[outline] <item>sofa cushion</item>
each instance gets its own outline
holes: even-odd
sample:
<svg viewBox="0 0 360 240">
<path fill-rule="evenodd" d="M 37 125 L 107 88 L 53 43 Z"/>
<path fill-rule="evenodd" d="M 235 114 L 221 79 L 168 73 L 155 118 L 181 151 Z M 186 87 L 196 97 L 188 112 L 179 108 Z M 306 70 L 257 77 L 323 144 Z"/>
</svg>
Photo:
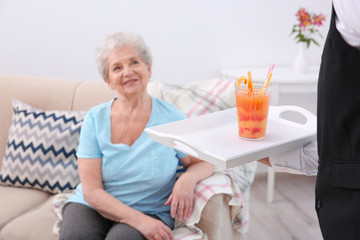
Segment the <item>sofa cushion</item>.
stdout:
<svg viewBox="0 0 360 240">
<path fill-rule="evenodd" d="M 41 204 L 47 200 L 52 194 L 42 191 L 34 189 L 27 189 L 8 186 L 0 186 L 0 229 L 7 223 L 19 216 L 25 213 L 31 209 Z"/>
<path fill-rule="evenodd" d="M 52 210 L 52 196 L 43 203 L 24 214 L 18 217 L 6 225 L 1 229 L 0 235 L 0 239 L 4 239 L 14 240 L 19 239 L 34 240 L 45 239 L 49 240 L 53 240 L 57 239 L 57 236 L 53 234 L 52 228 L 56 220 L 56 216 Z"/>
<path fill-rule="evenodd" d="M 0 87 L 1 91 L 0 98 L 0 107 L 1 111 L 0 118 L 0 166 L 1 168 L 1 161 L 3 157 L 8 136 L 8 131 L 11 124 L 13 110 L 12 107 L 12 101 L 14 98 L 33 106 L 46 110 L 56 109 L 61 110 L 71 110 L 75 91 L 80 82 L 81 81 L 60 79 L 49 77 L 42 77 L 22 75 L 15 75 L 1 74 L 0 72 Z"/>
<path fill-rule="evenodd" d="M 186 84 L 182 86 L 164 83 L 161 88 L 161 98 L 164 100 L 173 104 L 189 118 L 230 108 L 235 107 L 235 93 L 234 82 L 230 80 L 214 79 L 207 79 Z"/>
<path fill-rule="evenodd" d="M 44 111 L 30 106 L 17 100 L 13 100 L 13 107 L 14 112 L 11 126 L 9 132 L 7 147 L 4 155 L 2 167 L 0 175 L 0 183 L 13 186 L 34 188 L 47 191 L 53 193 L 63 192 L 67 190 L 75 188 L 79 181 L 77 170 L 76 148 L 77 148 L 80 130 L 82 122 L 85 112 L 61 111 Z"/>
</svg>

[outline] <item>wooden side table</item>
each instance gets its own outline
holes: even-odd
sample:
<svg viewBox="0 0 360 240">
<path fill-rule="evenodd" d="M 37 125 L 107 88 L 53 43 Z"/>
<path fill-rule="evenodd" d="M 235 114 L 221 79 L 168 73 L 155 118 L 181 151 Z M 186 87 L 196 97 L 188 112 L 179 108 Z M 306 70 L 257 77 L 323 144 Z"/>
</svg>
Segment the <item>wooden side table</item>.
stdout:
<svg viewBox="0 0 360 240">
<path fill-rule="evenodd" d="M 309 71 L 305 73 L 296 73 L 291 66 L 275 66 L 271 80 L 272 86 L 270 103 L 273 105 L 288 104 L 287 102 L 282 100 L 281 97 L 282 94 L 298 94 L 317 93 L 317 85 L 319 70 L 319 66 L 314 66 L 310 67 Z M 223 69 L 220 71 L 223 79 L 229 79 L 234 81 L 241 76 L 247 76 L 248 71 L 251 70 L 252 77 L 254 82 L 264 82 L 268 72 L 268 68 L 264 67 L 257 67 L 253 68 L 247 67 L 243 67 L 241 68 Z M 267 202 L 273 202 L 274 198 L 275 174 L 272 168 L 268 166 L 267 173 L 268 171 L 267 184 Z"/>
</svg>

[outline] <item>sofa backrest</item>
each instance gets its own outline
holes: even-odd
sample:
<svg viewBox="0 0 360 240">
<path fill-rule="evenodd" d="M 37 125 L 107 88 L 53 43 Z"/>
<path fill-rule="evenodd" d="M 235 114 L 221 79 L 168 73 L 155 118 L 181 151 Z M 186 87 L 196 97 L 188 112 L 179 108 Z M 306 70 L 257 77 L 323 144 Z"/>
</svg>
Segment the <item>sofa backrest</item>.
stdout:
<svg viewBox="0 0 360 240">
<path fill-rule="evenodd" d="M 17 99 L 23 102 L 40 109 L 49 110 L 87 110 L 91 107 L 111 99 L 117 94 L 113 91 L 111 91 L 105 83 L 100 81 L 79 81 L 51 78 L 26 76 L 0 75 L 0 168 L 6 147 L 8 135 L 8 131 L 11 124 L 12 114 L 12 99 Z"/>
<path fill-rule="evenodd" d="M 106 83 L 101 81 L 82 81 L 77 87 L 74 93 L 73 101 L 72 110 L 79 111 L 85 111 L 89 109 L 94 106 L 107 101 L 117 96 L 116 91 L 111 91 Z"/>
</svg>

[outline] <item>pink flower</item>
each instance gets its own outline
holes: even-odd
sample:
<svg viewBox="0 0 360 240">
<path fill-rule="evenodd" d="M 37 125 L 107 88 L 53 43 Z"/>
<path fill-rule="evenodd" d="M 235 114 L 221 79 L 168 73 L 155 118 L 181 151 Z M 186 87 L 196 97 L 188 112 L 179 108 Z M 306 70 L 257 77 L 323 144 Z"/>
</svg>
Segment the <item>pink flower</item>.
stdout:
<svg viewBox="0 0 360 240">
<path fill-rule="evenodd" d="M 306 42 L 308 47 L 312 41 L 315 45 L 319 45 L 312 36 L 312 35 L 317 34 L 321 36 L 321 35 L 317 28 L 323 25 L 323 23 L 326 19 L 325 15 L 321 14 L 317 15 L 312 13 L 311 14 L 304 8 L 300 8 L 296 13 L 295 15 L 298 21 L 298 24 L 295 24 L 290 35 L 296 33 L 295 40 L 297 40 L 297 42 Z"/>
<path fill-rule="evenodd" d="M 304 8 L 300 8 L 298 12 L 296 14 L 297 18 L 299 21 L 299 26 L 302 27 L 303 31 L 305 31 L 307 26 L 309 26 L 311 23 L 311 19 L 310 15 Z"/>
<path fill-rule="evenodd" d="M 318 15 L 314 15 L 313 20 L 313 24 L 317 26 L 322 26 L 323 22 L 324 20 L 325 22 L 326 17 L 324 15 L 320 14 Z"/>
</svg>

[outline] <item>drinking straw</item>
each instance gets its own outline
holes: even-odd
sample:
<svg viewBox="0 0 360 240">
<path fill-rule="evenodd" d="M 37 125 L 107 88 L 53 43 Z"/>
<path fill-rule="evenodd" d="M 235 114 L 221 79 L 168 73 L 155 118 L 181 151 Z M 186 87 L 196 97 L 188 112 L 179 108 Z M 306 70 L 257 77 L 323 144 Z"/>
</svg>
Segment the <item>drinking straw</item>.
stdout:
<svg viewBox="0 0 360 240">
<path fill-rule="evenodd" d="M 271 71 L 272 73 L 274 66 L 274 64 L 271 64 L 268 71 L 266 78 L 267 81 L 268 78 Z M 267 85 L 266 84 L 266 86 L 267 86 Z"/>
<path fill-rule="evenodd" d="M 272 75 L 273 67 L 274 69 L 274 64 L 271 64 L 269 68 L 269 70 L 265 81 L 260 92 L 259 96 L 261 96 L 264 90 L 268 85 Z"/>
</svg>

